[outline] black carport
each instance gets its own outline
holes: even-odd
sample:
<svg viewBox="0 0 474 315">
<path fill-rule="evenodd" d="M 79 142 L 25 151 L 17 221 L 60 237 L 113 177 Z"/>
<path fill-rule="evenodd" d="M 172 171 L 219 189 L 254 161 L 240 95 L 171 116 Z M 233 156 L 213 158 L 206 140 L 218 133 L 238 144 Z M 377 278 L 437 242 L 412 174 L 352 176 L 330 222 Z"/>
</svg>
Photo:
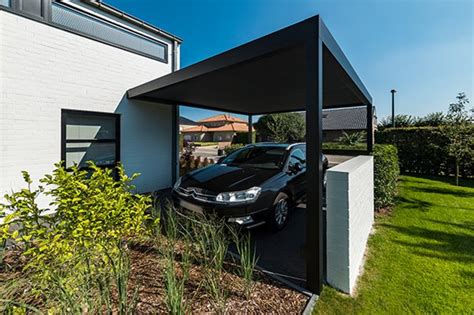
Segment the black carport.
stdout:
<svg viewBox="0 0 474 315">
<path fill-rule="evenodd" d="M 205 60 L 167 75 L 128 90 L 128 98 L 174 105 L 176 120 L 179 116 L 177 105 L 186 105 L 249 115 L 306 110 L 307 174 L 308 191 L 307 195 L 306 242 L 307 249 L 306 264 L 307 287 L 319 295 L 324 278 L 322 196 L 322 108 L 329 108 L 359 106 L 367 106 L 368 119 L 367 123 L 368 139 L 372 139 L 372 98 L 336 42 L 318 15 Z M 177 164 L 178 149 L 176 145 L 173 153 Z M 372 141 L 367 141 L 367 150 L 371 151 Z"/>
</svg>

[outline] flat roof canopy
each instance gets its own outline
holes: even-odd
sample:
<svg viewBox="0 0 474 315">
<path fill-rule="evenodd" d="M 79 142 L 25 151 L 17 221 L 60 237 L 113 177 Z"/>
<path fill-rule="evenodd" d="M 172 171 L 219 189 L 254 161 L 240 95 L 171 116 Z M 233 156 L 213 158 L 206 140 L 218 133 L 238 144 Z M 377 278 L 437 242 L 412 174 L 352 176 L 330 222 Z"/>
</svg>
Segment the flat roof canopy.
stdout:
<svg viewBox="0 0 474 315">
<path fill-rule="evenodd" d="M 185 105 L 250 115 L 305 110 L 307 101 L 308 59 L 308 45 L 316 45 L 318 42 L 317 33 L 323 46 L 322 67 L 323 72 L 322 79 L 323 108 L 330 108 L 372 104 L 371 97 L 345 56 L 319 17 L 316 16 L 200 62 L 128 90 L 128 98 L 145 100 L 162 103 Z M 319 27 L 319 32 L 314 31 Z"/>
</svg>

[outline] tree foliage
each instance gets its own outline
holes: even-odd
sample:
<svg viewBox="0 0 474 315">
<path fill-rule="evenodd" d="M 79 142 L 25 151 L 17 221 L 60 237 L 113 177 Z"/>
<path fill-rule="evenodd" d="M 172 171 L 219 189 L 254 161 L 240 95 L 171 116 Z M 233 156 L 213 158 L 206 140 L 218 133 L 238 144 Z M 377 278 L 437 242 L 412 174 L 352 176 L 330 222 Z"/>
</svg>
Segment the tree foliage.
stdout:
<svg viewBox="0 0 474 315">
<path fill-rule="evenodd" d="M 271 114 L 262 116 L 254 126 L 259 134 L 265 139 L 281 143 L 289 143 L 303 141 L 305 137 L 305 121 L 303 116 L 298 113 L 279 113 L 277 114 Z"/>
<path fill-rule="evenodd" d="M 473 138 L 469 136 L 467 131 L 473 123 L 472 109 L 469 113 L 466 107 L 468 106 L 469 100 L 464 93 L 460 93 L 456 96 L 458 102 L 449 104 L 449 108 L 447 118 L 448 124 L 442 129 L 449 140 L 448 145 L 448 154 L 454 158 L 456 170 L 455 173 L 456 181 L 456 185 L 458 185 L 459 171 L 459 165 L 461 160 L 466 157 L 472 156 L 473 154 L 472 150 Z"/>
</svg>

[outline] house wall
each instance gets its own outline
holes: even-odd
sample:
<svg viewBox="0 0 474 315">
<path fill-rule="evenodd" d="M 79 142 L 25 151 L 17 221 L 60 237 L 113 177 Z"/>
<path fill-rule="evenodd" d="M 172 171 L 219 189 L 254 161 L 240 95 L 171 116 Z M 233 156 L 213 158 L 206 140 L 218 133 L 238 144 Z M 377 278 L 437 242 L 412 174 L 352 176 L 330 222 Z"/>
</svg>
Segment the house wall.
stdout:
<svg viewBox="0 0 474 315">
<path fill-rule="evenodd" d="M 362 269 L 367 241 L 374 221 L 374 207 L 373 156 L 358 156 L 327 170 L 327 177 L 327 280 L 329 284 L 347 293 L 353 294 L 357 278 Z"/>
<path fill-rule="evenodd" d="M 213 141 L 216 142 L 223 142 L 223 141 L 227 142 L 232 141 L 232 137 L 233 139 L 234 132 L 213 132 Z"/>
<path fill-rule="evenodd" d="M 35 180 L 53 170 L 53 163 L 61 160 L 61 109 L 70 109 L 116 113 L 121 113 L 121 160 L 128 174 L 138 172 L 142 174 L 136 181 L 137 191 L 144 192 L 171 187 L 171 167 L 162 167 L 171 164 L 172 136 L 172 112 L 170 106 L 128 100 L 125 95 L 128 89 L 167 73 L 171 72 L 171 58 L 165 63 L 130 52 L 19 16 L 0 9 L 0 195 L 24 186 L 20 171 L 27 169 Z"/>
</svg>

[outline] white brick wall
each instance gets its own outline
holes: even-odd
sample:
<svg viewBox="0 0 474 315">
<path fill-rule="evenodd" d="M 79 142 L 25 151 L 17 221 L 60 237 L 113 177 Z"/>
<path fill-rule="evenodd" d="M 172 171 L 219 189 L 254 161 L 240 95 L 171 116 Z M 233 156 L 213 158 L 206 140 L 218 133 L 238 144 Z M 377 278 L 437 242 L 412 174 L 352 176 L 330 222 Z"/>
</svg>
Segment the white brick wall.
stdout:
<svg viewBox="0 0 474 315">
<path fill-rule="evenodd" d="M 167 64 L 120 49 L 0 10 L 0 195 L 23 186 L 20 170 L 28 170 L 35 179 L 51 171 L 54 163 L 61 159 L 61 109 L 87 110 L 122 114 L 121 123 L 122 138 L 121 145 L 122 162 L 129 173 L 136 172 L 143 173 L 136 184 L 139 191 L 147 192 L 171 186 L 171 146 L 172 124 L 171 107 L 128 100 L 125 96 L 127 89 L 148 81 L 171 71 L 171 61 Z"/>
<path fill-rule="evenodd" d="M 327 279 L 329 284 L 347 293 L 353 294 L 357 278 L 361 270 L 367 241 L 373 224 L 374 216 L 373 163 L 373 156 L 359 156 L 333 167 L 327 171 Z"/>
</svg>

